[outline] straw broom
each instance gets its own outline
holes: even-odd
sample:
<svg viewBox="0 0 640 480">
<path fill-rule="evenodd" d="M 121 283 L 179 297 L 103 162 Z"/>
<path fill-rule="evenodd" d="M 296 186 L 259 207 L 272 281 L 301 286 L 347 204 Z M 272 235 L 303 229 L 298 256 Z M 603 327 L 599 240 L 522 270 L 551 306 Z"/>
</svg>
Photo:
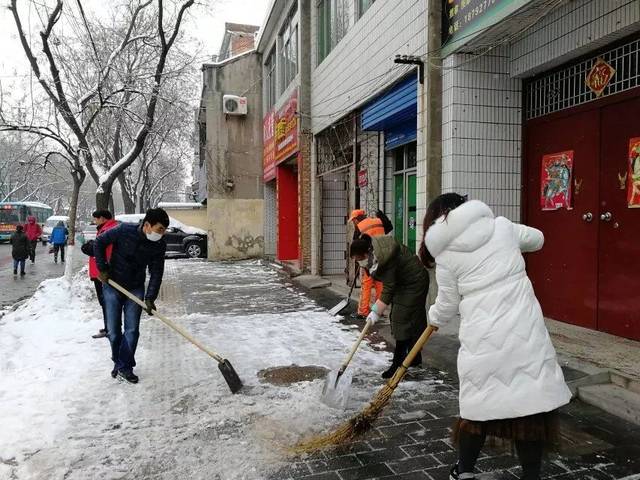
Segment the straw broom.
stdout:
<svg viewBox="0 0 640 480">
<path fill-rule="evenodd" d="M 407 371 L 413 360 L 423 347 L 437 327 L 428 326 L 416 343 L 394 375 L 378 392 L 372 401 L 363 411 L 346 422 L 330 433 L 314 437 L 293 447 L 293 452 L 298 454 L 311 453 L 333 446 L 344 446 L 370 430 L 375 422 L 389 402 L 397 386 L 405 376 Z"/>
</svg>

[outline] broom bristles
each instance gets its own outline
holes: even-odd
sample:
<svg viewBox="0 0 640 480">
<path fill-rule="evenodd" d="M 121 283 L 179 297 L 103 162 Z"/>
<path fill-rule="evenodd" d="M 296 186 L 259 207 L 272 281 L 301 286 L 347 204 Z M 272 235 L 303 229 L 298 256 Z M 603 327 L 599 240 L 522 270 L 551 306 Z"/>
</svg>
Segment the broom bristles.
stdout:
<svg viewBox="0 0 640 480">
<path fill-rule="evenodd" d="M 297 445 L 293 448 L 293 452 L 298 454 L 311 453 L 333 446 L 340 446 L 350 443 L 358 437 L 369 431 L 381 413 L 388 404 L 397 384 L 394 387 L 387 384 L 381 389 L 380 389 L 370 404 L 364 410 L 341 425 L 332 432 L 314 437 Z"/>
</svg>

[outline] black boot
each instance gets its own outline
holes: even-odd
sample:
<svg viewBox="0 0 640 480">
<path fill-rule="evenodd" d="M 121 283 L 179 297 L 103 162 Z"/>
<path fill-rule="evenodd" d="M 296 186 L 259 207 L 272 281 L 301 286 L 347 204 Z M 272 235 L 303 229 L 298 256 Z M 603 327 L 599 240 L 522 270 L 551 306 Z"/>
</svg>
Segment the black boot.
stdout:
<svg viewBox="0 0 640 480">
<path fill-rule="evenodd" d="M 112 371 L 111 372 L 111 377 L 115 379 L 118 375 L 118 371 L 117 368 L 114 367 Z"/>
<path fill-rule="evenodd" d="M 17 275 L 18 273 L 16 269 L 13 270 L 13 275 Z"/>
<path fill-rule="evenodd" d="M 475 475 L 468 473 L 464 473 L 460 474 L 458 471 L 458 463 L 457 463 L 451 468 L 450 473 L 449 480 L 475 480 Z"/>
<path fill-rule="evenodd" d="M 118 375 L 121 379 L 122 378 L 130 383 L 136 384 L 139 380 L 138 376 L 134 374 L 132 370 L 128 370 L 130 371 L 118 371 Z"/>
</svg>

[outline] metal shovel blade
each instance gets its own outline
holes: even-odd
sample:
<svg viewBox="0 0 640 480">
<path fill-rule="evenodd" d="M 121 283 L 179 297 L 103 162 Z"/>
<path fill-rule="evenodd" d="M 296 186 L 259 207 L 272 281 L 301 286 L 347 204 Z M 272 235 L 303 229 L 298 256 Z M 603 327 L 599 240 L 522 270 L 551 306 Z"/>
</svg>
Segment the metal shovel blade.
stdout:
<svg viewBox="0 0 640 480">
<path fill-rule="evenodd" d="M 349 301 L 348 299 L 344 299 L 331 309 L 330 309 L 328 313 L 332 316 L 336 316 L 337 315 L 348 306 Z"/>
<path fill-rule="evenodd" d="M 232 393 L 237 393 L 243 386 L 242 382 L 233 367 L 228 360 L 225 359 L 221 362 L 219 362 L 218 366 Z"/>
<path fill-rule="evenodd" d="M 345 409 L 349 400 L 350 388 L 353 378 L 353 374 L 352 370 L 348 368 L 343 374 L 338 377 L 338 370 L 331 370 L 327 376 L 321 397 L 322 402 L 331 407 L 341 409 Z"/>
</svg>

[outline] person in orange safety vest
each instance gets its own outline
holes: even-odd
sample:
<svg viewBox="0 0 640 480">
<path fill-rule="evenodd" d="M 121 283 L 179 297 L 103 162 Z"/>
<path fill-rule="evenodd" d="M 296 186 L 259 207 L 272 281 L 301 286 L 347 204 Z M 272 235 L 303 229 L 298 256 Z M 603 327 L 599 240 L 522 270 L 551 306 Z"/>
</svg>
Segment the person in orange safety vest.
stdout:
<svg viewBox="0 0 640 480">
<path fill-rule="evenodd" d="M 362 235 L 367 235 L 372 237 L 385 235 L 385 230 L 383 222 L 380 218 L 373 218 L 367 217 L 366 212 L 360 209 L 356 209 L 351 214 L 349 220 L 355 225 L 354 239 L 358 238 Z M 369 315 L 371 306 L 371 290 L 375 287 L 375 297 L 372 302 L 376 302 L 379 299 L 382 293 L 383 286 L 382 282 L 374 281 L 365 269 L 361 269 L 361 292 L 357 315 L 360 317 L 365 318 Z"/>
</svg>

